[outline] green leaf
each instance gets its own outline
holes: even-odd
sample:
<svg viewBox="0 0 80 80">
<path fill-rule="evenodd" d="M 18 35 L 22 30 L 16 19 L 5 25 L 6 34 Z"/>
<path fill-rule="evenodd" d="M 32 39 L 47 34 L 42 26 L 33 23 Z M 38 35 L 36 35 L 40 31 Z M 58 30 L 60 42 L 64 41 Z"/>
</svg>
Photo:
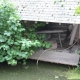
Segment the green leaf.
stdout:
<svg viewBox="0 0 80 80">
<path fill-rule="evenodd" d="M 17 61 L 15 59 L 11 59 L 13 60 L 8 61 L 8 64 L 13 66 L 17 65 Z"/>
<path fill-rule="evenodd" d="M 11 32 L 5 31 L 4 30 L 4 35 L 9 36 L 11 35 Z"/>
<path fill-rule="evenodd" d="M 4 44 L 0 46 L 0 49 L 7 50 L 9 49 L 9 46 L 5 44 Z"/>
<path fill-rule="evenodd" d="M 0 62 L 4 62 L 5 60 L 6 59 L 2 56 L 0 56 Z"/>
<path fill-rule="evenodd" d="M 52 47 L 51 46 L 51 44 L 47 42 L 44 42 L 43 45 L 43 47 L 48 48 Z"/>
<path fill-rule="evenodd" d="M 7 39 L 5 36 L 1 35 L 0 36 L 0 42 L 5 42 Z"/>
<path fill-rule="evenodd" d="M 9 45 L 15 44 L 14 43 L 13 39 L 9 38 L 7 42 L 8 44 Z"/>
<path fill-rule="evenodd" d="M 44 47 L 49 48 L 52 46 L 50 44 L 45 44 L 47 45 Z"/>
<path fill-rule="evenodd" d="M 77 8 L 76 6 L 75 12 L 76 14 L 80 14 L 80 6 L 78 6 Z"/>
<path fill-rule="evenodd" d="M 21 50 L 24 50 L 26 48 L 26 44 L 24 42 L 21 47 Z"/>
<path fill-rule="evenodd" d="M 44 38 L 45 40 L 46 35 L 44 34 L 41 36 L 43 40 Z"/>
<path fill-rule="evenodd" d="M 4 58 L 8 61 L 12 59 L 12 56 L 9 56 L 9 55 Z"/>
</svg>

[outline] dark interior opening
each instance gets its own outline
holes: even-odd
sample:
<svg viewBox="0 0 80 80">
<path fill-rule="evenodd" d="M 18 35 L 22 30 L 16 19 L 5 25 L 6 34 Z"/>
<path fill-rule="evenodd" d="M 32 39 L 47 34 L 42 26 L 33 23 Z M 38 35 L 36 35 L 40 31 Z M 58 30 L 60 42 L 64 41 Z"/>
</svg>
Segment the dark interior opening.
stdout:
<svg viewBox="0 0 80 80">
<path fill-rule="evenodd" d="M 61 23 L 60 25 L 59 23 L 48 23 L 47 25 L 46 22 L 44 22 L 46 25 L 44 26 L 39 27 L 36 29 L 36 32 L 38 32 L 37 36 L 39 34 L 42 34 L 45 33 L 46 34 L 46 39 L 45 40 L 49 42 L 53 45 L 53 49 L 55 49 L 55 50 L 63 50 L 71 46 L 71 45 L 69 45 L 69 43 L 71 38 L 71 34 L 73 29 L 73 24 L 66 24 L 66 23 Z M 36 24 L 40 22 L 35 23 L 34 21 L 27 21 L 27 22 L 25 22 L 23 21 L 21 22 L 23 26 L 25 26 L 25 27 L 31 27 L 32 26 L 33 27 L 33 24 Z M 69 52 L 72 52 L 70 51 L 72 47 L 71 47 L 70 50 L 68 49 Z M 47 33 L 44 32 L 49 31 Z M 58 32 L 58 31 L 61 31 L 61 32 Z M 52 32 L 50 32 L 51 30 Z M 58 34 L 58 33 L 60 33 Z M 56 31 L 57 31 L 57 32 Z M 49 33 L 48 33 L 49 32 Z M 75 51 L 75 50 L 74 51 Z"/>
</svg>

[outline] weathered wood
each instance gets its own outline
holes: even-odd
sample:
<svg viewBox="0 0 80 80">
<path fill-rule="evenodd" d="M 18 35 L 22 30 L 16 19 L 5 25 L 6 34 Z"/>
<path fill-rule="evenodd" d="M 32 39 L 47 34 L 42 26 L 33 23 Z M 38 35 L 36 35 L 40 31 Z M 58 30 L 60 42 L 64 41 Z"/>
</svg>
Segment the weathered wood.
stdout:
<svg viewBox="0 0 80 80">
<path fill-rule="evenodd" d="M 52 47 L 49 48 L 52 50 L 56 50 L 58 45 L 57 46 L 57 42 L 53 40 L 48 40 L 50 41 L 46 41 L 51 44 L 52 44 Z"/>
<path fill-rule="evenodd" d="M 78 24 L 75 24 L 74 27 L 71 37 L 69 45 L 72 45 L 76 34 L 76 32 L 78 28 Z"/>
<path fill-rule="evenodd" d="M 46 31 L 39 31 L 35 33 L 39 33 L 43 34 L 43 33 L 47 34 L 54 33 L 58 34 L 60 45 L 62 48 L 62 45 L 60 33 L 66 32 L 66 30 L 50 30 Z"/>
<path fill-rule="evenodd" d="M 79 40 L 80 38 L 80 23 L 79 25 Z"/>
<path fill-rule="evenodd" d="M 58 33 L 60 45 L 62 48 L 62 45 L 60 33 Z"/>
<path fill-rule="evenodd" d="M 39 31 L 35 33 L 62 33 L 67 31 L 65 30 L 48 30 L 46 31 Z"/>
<path fill-rule="evenodd" d="M 43 53 L 44 52 L 44 50 L 39 50 L 39 51 L 37 51 L 33 55 L 29 57 L 29 59 L 34 59 L 34 60 L 37 60 L 39 58 L 40 61 L 52 62 L 51 63 L 60 63 L 60 64 L 72 65 L 72 66 L 77 66 L 79 60 L 79 55 L 78 54 L 71 54 L 71 53 L 67 53 L 67 52 L 65 53 L 64 52 L 56 52 L 51 50 L 51 51 L 46 51 L 45 53 Z M 40 56 L 40 59 L 39 56 Z M 42 53 L 43 53 L 43 54 Z M 42 54 L 42 55 L 41 54 Z M 40 56 L 41 55 L 41 56 Z"/>
<path fill-rule="evenodd" d="M 74 45 L 71 49 L 71 53 L 76 53 L 76 52 L 80 47 L 80 45 Z"/>
</svg>

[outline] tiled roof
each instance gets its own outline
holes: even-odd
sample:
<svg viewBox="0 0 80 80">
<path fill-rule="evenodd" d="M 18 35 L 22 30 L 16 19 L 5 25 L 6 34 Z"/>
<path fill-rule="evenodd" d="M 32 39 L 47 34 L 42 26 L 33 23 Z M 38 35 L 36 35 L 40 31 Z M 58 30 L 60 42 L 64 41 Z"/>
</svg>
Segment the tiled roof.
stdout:
<svg viewBox="0 0 80 80">
<path fill-rule="evenodd" d="M 18 13 L 21 18 L 21 20 L 37 21 L 51 22 L 66 23 L 71 23 L 75 24 L 76 23 L 80 23 L 80 16 L 79 15 L 77 16 L 74 15 L 75 11 L 75 9 L 79 4 L 79 0 L 9 0 L 13 3 L 14 3 L 15 6 L 18 6 Z"/>
</svg>

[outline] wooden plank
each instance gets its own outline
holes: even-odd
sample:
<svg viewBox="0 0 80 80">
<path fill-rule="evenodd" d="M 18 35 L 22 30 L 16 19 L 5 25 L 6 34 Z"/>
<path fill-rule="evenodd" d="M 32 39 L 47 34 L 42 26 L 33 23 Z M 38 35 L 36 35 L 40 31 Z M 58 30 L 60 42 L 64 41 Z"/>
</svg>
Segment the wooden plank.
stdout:
<svg viewBox="0 0 80 80">
<path fill-rule="evenodd" d="M 51 51 L 46 51 L 45 53 L 43 53 L 44 52 L 44 50 L 39 50 L 39 51 L 37 51 L 33 55 L 29 57 L 29 59 L 34 59 L 34 60 L 37 60 L 39 58 L 40 61 L 52 62 L 51 63 L 60 63 L 60 64 L 72 65 L 72 66 L 77 66 L 79 60 L 79 55 L 78 54 L 71 54 L 71 53 L 67 53 L 67 52 L 65 53 L 64 52 L 56 52 L 51 50 Z M 40 59 L 39 56 L 40 56 Z M 42 53 L 43 53 L 43 54 Z M 42 55 L 41 54 L 42 54 Z M 40 56 L 41 55 L 41 56 Z"/>
<path fill-rule="evenodd" d="M 72 45 L 76 34 L 76 32 L 78 28 L 78 24 L 75 24 L 74 27 L 71 37 L 69 45 Z"/>
<path fill-rule="evenodd" d="M 48 30 L 46 31 L 39 31 L 35 33 L 62 33 L 67 31 L 65 30 Z"/>
</svg>

